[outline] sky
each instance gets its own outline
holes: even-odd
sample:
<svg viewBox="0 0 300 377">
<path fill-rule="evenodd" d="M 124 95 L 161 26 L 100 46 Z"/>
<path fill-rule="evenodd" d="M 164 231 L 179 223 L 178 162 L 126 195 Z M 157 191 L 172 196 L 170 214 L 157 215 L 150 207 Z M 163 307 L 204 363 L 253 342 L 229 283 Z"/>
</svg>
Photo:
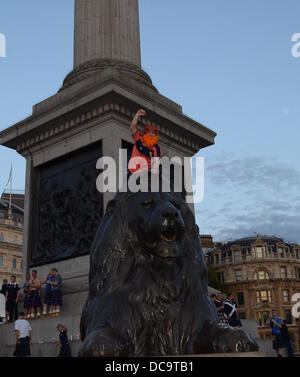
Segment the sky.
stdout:
<svg viewBox="0 0 300 377">
<path fill-rule="evenodd" d="M 202 150 L 197 155 L 205 158 L 205 196 L 203 202 L 195 205 L 196 219 L 202 234 L 212 234 L 217 242 L 258 234 L 277 235 L 287 240 L 300 243 L 300 147 L 300 58 L 292 56 L 292 36 L 300 31 L 300 0 L 187 0 L 140 0 L 140 11 L 142 67 L 149 74 L 160 93 L 181 105 L 184 113 L 217 133 L 215 145 Z M 73 21 L 74 5 L 73 0 L 38 1 L 34 0 L 11 0 L 0 4 L 0 33 L 6 36 L 6 58 L 0 58 L 0 131 L 30 115 L 33 105 L 56 93 L 61 86 L 64 78 L 72 70 L 73 54 Z M 14 151 L 0 146 L 0 192 L 4 188 L 8 179 L 11 162 L 13 166 L 13 188 L 23 190 L 25 182 L 25 160 Z"/>
</svg>

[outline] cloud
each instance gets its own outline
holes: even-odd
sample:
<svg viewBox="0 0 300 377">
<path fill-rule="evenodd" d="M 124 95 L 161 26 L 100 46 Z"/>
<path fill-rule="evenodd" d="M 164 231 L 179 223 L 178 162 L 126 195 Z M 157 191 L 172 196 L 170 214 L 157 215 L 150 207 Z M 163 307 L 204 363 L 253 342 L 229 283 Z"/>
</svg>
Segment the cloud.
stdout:
<svg viewBox="0 0 300 377">
<path fill-rule="evenodd" d="M 219 241 L 254 235 L 256 233 L 270 235 L 276 234 L 286 239 L 300 243 L 300 197 L 299 193 L 300 183 L 300 171 L 283 163 L 276 158 L 272 159 L 258 156 L 245 156 L 240 158 L 230 155 L 221 154 L 212 161 L 206 162 L 205 185 L 205 198 L 202 204 L 195 205 L 196 217 L 201 233 L 210 233 Z"/>
</svg>

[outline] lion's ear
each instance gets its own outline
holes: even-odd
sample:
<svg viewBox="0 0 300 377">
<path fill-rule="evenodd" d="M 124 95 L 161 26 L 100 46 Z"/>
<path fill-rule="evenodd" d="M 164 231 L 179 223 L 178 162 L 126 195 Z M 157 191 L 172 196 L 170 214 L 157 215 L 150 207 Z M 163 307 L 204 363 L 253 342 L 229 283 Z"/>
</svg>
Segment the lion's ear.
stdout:
<svg viewBox="0 0 300 377">
<path fill-rule="evenodd" d="M 107 205 L 106 210 L 106 215 L 111 215 L 114 211 L 116 207 L 117 202 L 115 201 L 117 200 L 110 200 Z"/>
</svg>

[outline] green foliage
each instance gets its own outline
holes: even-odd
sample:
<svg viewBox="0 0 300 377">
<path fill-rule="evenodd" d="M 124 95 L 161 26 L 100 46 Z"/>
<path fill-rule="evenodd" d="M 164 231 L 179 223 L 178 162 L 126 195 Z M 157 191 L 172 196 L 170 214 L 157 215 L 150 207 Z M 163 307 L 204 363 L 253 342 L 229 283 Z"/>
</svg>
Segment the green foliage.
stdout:
<svg viewBox="0 0 300 377">
<path fill-rule="evenodd" d="M 210 264 L 207 264 L 208 270 L 208 282 L 209 286 L 217 290 L 224 292 L 224 287 L 221 283 L 216 280 L 214 271 L 213 270 Z"/>
</svg>

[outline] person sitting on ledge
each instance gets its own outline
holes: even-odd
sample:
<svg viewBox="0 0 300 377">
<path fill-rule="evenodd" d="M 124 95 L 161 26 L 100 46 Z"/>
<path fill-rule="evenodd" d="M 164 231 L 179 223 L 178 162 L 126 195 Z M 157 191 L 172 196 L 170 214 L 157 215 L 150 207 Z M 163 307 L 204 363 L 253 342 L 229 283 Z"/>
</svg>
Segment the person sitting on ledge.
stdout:
<svg viewBox="0 0 300 377">
<path fill-rule="evenodd" d="M 48 280 L 48 281 L 52 288 L 50 299 L 50 311 L 49 315 L 53 317 L 58 317 L 60 314 L 60 309 L 62 305 L 62 290 L 61 292 L 62 286 L 62 278 L 57 269 L 52 267 L 51 271 L 51 275 L 55 277 L 54 278 L 53 281 Z"/>
<path fill-rule="evenodd" d="M 151 157 L 161 157 L 161 150 L 159 144 L 158 146 L 159 133 L 158 129 L 154 126 L 147 124 L 144 130 L 142 136 L 137 129 L 137 124 L 140 118 L 146 115 L 145 111 L 141 109 L 136 114 L 134 118 L 131 123 L 130 129 L 133 137 L 134 142 L 134 146 L 129 164 L 129 173 L 141 172 L 147 170 L 153 170 L 153 165 L 151 165 Z M 134 160 L 139 158 L 143 158 L 145 160 L 145 164 L 141 163 L 140 165 L 138 160 L 134 161 Z"/>
<path fill-rule="evenodd" d="M 30 319 L 30 307 L 31 303 L 30 298 L 30 285 L 31 287 L 30 279 L 31 277 L 29 273 L 26 273 L 26 280 L 23 286 L 24 298 L 24 302 L 23 307 L 26 319 Z"/>
<path fill-rule="evenodd" d="M 55 278 L 55 272 L 51 270 L 51 271 L 47 276 L 46 281 L 45 279 L 44 284 L 46 284 L 45 291 L 45 296 L 43 310 L 42 318 L 46 318 L 47 314 L 48 307 L 49 305 L 49 316 L 52 316 L 53 313 L 51 309 L 50 310 L 52 291 L 52 287 L 51 283 L 54 282 Z"/>
</svg>

